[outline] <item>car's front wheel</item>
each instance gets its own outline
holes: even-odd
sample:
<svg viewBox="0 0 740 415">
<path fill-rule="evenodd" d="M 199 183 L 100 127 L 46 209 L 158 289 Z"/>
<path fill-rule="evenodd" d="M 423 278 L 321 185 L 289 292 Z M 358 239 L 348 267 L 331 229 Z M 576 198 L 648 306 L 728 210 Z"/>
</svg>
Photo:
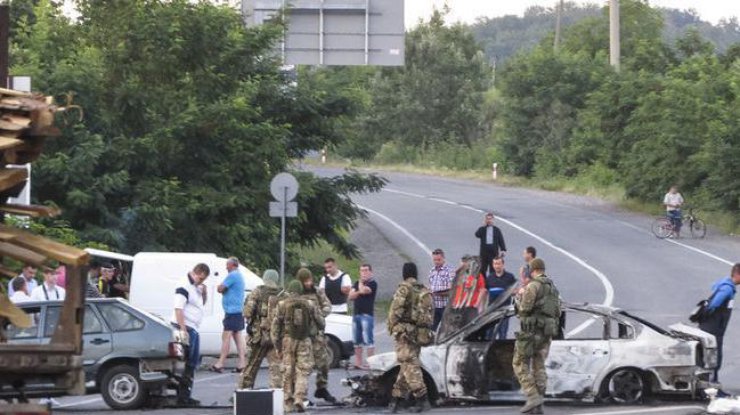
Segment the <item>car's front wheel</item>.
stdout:
<svg viewBox="0 0 740 415">
<path fill-rule="evenodd" d="M 628 368 L 624 368 L 618 370 L 611 374 L 608 380 L 606 391 L 610 400 L 616 403 L 625 404 L 636 404 L 642 402 L 646 392 L 646 383 L 642 372 L 636 369 Z"/>
<path fill-rule="evenodd" d="M 103 398 L 107 405 L 116 410 L 127 410 L 140 408 L 146 400 L 148 393 L 145 386 L 138 376 L 138 369 L 130 365 L 118 365 L 110 368 L 106 371 L 101 380 L 100 390 Z"/>
</svg>

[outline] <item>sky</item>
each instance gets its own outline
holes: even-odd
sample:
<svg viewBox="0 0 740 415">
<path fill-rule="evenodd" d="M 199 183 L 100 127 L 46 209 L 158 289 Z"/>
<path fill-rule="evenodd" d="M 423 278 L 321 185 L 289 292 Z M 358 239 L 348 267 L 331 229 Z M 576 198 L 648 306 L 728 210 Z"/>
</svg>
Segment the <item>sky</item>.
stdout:
<svg viewBox="0 0 740 415">
<path fill-rule="evenodd" d="M 557 4 L 557 0 L 446 0 L 451 10 L 450 20 L 471 23 L 478 17 L 496 17 L 510 14 L 521 15 L 528 7 L 536 5 L 548 7 L 553 7 Z M 695 9 L 703 19 L 716 24 L 722 17 L 740 16 L 740 1 L 736 0 L 650 0 L 650 4 L 654 6 L 682 9 Z M 431 13 L 433 6 L 440 8 L 444 4 L 445 0 L 405 0 L 405 19 L 407 28 L 413 27 L 419 18 L 427 18 Z M 592 0 L 587 3 L 608 4 L 608 0 Z M 581 0 L 577 0 L 576 3 L 585 3 Z"/>
</svg>

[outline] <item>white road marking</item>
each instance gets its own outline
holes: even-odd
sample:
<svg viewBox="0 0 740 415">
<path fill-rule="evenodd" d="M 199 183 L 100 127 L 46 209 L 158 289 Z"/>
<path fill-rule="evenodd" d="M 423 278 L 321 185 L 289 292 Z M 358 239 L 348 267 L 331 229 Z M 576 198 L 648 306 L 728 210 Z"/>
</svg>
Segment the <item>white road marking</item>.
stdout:
<svg viewBox="0 0 740 415">
<path fill-rule="evenodd" d="M 63 408 L 79 406 L 87 404 L 92 403 L 98 402 L 103 400 L 102 396 L 98 396 L 98 397 L 86 399 L 81 401 L 67 403 L 55 406 L 52 408 Z M 207 381 L 231 375 L 231 373 L 225 373 L 212 376 L 200 378 L 196 378 L 193 383 L 198 383 Z"/>
<path fill-rule="evenodd" d="M 679 242 L 673 239 L 664 239 L 665 242 L 671 243 L 682 247 L 723 263 L 730 266 L 734 265 L 734 263 L 726 259 L 720 257 L 711 253 L 695 247 Z M 636 230 L 642 233 L 653 235 L 651 232 L 647 232 L 646 230 L 625 221 L 617 220 L 617 222 L 622 224 L 628 227 Z"/>
<path fill-rule="evenodd" d="M 608 277 L 579 257 L 521 226 L 509 220 L 499 217 L 498 220 L 524 233 L 557 251 L 569 258 L 596 275 L 604 287 L 605 291 L 605 297 L 603 304 L 607 306 L 612 306 L 614 299 L 614 289 Z M 457 206 L 469 210 L 480 213 L 484 213 L 484 210 L 479 209 L 452 201 L 434 197 L 429 197 L 419 194 L 401 191 L 393 189 L 383 189 L 383 191 L 436 201 Z M 583 330 L 589 323 L 585 322 L 568 334 L 572 335 Z"/>
<path fill-rule="evenodd" d="M 578 415 L 620 415 L 637 414 L 650 413 L 671 412 L 681 410 L 704 410 L 705 408 L 701 406 L 671 406 L 658 408 L 640 409 L 629 409 L 612 411 L 580 413 L 575 413 Z"/>
<path fill-rule="evenodd" d="M 365 207 L 361 205 L 356 205 L 360 208 L 369 212 L 370 213 L 379 217 L 387 222 L 410 239 L 426 254 L 430 254 L 432 250 L 412 234 L 406 229 L 388 217 L 372 209 Z"/>
<path fill-rule="evenodd" d="M 708 252 L 692 246 L 682 243 L 672 239 L 665 239 L 665 241 L 685 248 L 689 250 L 693 251 L 706 256 L 710 258 L 726 264 L 731 266 L 735 264 L 730 261 L 715 255 Z"/>
</svg>

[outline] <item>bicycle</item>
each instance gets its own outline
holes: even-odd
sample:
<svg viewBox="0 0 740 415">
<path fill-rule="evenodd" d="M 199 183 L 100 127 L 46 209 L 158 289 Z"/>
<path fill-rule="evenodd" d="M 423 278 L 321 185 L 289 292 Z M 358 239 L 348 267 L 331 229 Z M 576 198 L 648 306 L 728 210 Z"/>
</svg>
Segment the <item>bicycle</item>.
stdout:
<svg viewBox="0 0 740 415">
<path fill-rule="evenodd" d="M 705 222 L 696 216 L 693 208 L 688 208 L 688 212 L 685 216 L 681 218 L 682 223 L 682 227 L 688 227 L 692 237 L 700 239 L 705 237 L 707 231 Z M 675 228 L 670 218 L 666 216 L 659 216 L 653 223 L 651 229 L 654 235 L 659 239 L 663 239 L 675 236 Z"/>
</svg>

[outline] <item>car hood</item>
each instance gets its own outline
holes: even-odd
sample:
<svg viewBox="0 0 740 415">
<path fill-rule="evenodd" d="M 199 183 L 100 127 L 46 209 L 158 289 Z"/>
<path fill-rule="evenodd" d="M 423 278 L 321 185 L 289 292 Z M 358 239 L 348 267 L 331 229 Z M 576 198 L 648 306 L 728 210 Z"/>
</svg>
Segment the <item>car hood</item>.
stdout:
<svg viewBox="0 0 740 415">
<path fill-rule="evenodd" d="M 397 365 L 397 357 L 395 352 L 388 352 L 375 355 L 367 358 L 367 362 L 369 367 L 371 371 L 377 371 L 384 372 L 388 370 Z"/>
<path fill-rule="evenodd" d="M 671 336 L 689 340 L 693 340 L 701 342 L 704 348 L 711 349 L 717 348 L 717 342 L 715 336 L 711 334 L 694 327 L 686 325 L 682 323 L 678 323 L 670 326 L 670 334 Z"/>
</svg>

